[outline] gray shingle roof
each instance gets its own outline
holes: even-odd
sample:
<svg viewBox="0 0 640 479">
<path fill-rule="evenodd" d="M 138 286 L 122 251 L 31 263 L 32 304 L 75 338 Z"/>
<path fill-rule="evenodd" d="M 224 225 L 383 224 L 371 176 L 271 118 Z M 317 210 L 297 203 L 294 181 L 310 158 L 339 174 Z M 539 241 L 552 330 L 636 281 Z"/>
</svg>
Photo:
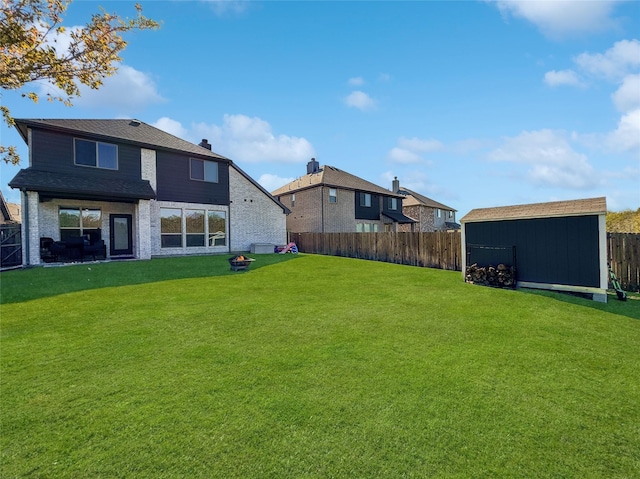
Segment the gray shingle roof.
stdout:
<svg viewBox="0 0 640 479">
<path fill-rule="evenodd" d="M 406 193 L 407 195 L 403 202 L 403 206 L 416 206 L 416 205 L 429 207 L 452 211 L 458 211 L 453 208 L 438 202 L 432 199 L 406 188 L 402 187 L 399 189 L 399 193 L 403 194 Z"/>
<path fill-rule="evenodd" d="M 464 222 L 470 222 L 532 218 L 550 217 L 573 216 L 592 214 L 606 214 L 606 197 L 539 203 L 488 208 L 473 209 L 459 221 Z"/>
<path fill-rule="evenodd" d="M 279 196 L 290 193 L 319 186 L 335 187 L 340 189 L 364 191 L 388 196 L 392 197 L 403 198 L 403 196 L 363 179 L 334 167 L 324 165 L 319 172 L 308 174 L 297 179 L 272 192 L 272 196 Z"/>
<path fill-rule="evenodd" d="M 138 120 L 124 119 L 16 119 L 16 125 L 24 140 L 27 141 L 27 127 L 41 127 L 47 129 L 70 133 L 80 133 L 107 140 L 117 140 L 121 142 L 128 142 L 154 149 L 163 149 L 192 154 L 197 156 L 214 158 L 218 160 L 229 160 L 225 157 L 200 146 L 184 140 Z"/>
<path fill-rule="evenodd" d="M 93 198 L 117 198 L 123 200 L 154 199 L 156 195 L 148 180 L 90 179 L 70 174 L 38 170 L 30 168 L 20 170 L 17 174 L 9 183 L 10 188 L 27 189 L 40 192 L 40 194 L 58 195 L 63 197 L 76 196 L 89 196 Z"/>
</svg>

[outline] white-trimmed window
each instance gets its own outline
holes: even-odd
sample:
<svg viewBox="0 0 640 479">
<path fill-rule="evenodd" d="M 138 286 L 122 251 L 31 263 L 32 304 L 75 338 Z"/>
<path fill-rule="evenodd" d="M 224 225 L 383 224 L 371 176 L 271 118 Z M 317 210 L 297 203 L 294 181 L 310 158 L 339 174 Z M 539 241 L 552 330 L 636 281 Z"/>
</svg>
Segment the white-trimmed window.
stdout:
<svg viewBox="0 0 640 479">
<path fill-rule="evenodd" d="M 388 201 L 388 206 L 389 210 L 397 210 L 398 208 L 398 203 L 397 205 L 398 199 L 396 198 L 389 198 Z"/>
<path fill-rule="evenodd" d="M 330 188 L 329 191 L 329 202 L 332 203 L 337 203 L 337 189 L 333 188 Z"/>
<path fill-rule="evenodd" d="M 371 207 L 371 194 L 369 193 L 360 193 L 360 206 L 369 207 Z"/>
<path fill-rule="evenodd" d="M 295 199 L 296 201 L 295 193 L 292 193 L 291 198 L 291 206 L 294 207 L 295 207 Z"/>
<path fill-rule="evenodd" d="M 195 180 L 216 183 L 218 182 L 218 162 L 213 161 L 190 158 L 190 179 Z"/>
<path fill-rule="evenodd" d="M 74 160 L 76 165 L 116 170 L 118 169 L 118 150 L 117 145 L 113 144 L 93 141 L 76 138 L 74 140 Z"/>
<path fill-rule="evenodd" d="M 437 208 L 439 209 L 436 209 L 436 214 L 437 218 L 441 218 L 442 213 L 441 209 Z"/>
</svg>

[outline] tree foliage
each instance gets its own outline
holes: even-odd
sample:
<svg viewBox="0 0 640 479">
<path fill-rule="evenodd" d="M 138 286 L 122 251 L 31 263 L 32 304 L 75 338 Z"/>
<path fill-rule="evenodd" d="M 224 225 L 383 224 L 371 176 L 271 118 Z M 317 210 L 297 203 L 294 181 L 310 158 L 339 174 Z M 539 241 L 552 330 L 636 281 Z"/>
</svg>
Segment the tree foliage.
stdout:
<svg viewBox="0 0 640 479">
<path fill-rule="evenodd" d="M 117 72 L 118 64 L 121 60 L 120 54 L 127 44 L 123 37 L 124 33 L 135 30 L 157 29 L 158 23 L 142 15 L 142 7 L 136 3 L 136 18 L 124 19 L 115 13 L 111 14 L 101 9 L 99 13 L 93 14 L 90 22 L 82 27 L 68 29 L 62 25 L 64 15 L 70 2 L 65 0 L 2 0 L 0 18 L 0 85 L 3 90 L 18 90 L 30 85 L 21 95 L 37 103 L 40 98 L 36 88 L 38 81 L 45 81 L 54 86 L 46 96 L 49 101 L 59 101 L 70 107 L 74 98 L 80 96 L 80 83 L 95 89 L 99 89 L 104 78 Z M 0 154 L 5 162 L 19 164 L 19 158 L 14 146 L 0 145 Z M 0 106 L 4 120 L 10 127 L 15 125 L 10 111 L 6 106 Z"/>
<path fill-rule="evenodd" d="M 607 212 L 606 219 L 606 228 L 607 232 L 616 233 L 640 233 L 640 207 L 635 211 L 631 210 L 627 210 L 619 212 Z"/>
</svg>

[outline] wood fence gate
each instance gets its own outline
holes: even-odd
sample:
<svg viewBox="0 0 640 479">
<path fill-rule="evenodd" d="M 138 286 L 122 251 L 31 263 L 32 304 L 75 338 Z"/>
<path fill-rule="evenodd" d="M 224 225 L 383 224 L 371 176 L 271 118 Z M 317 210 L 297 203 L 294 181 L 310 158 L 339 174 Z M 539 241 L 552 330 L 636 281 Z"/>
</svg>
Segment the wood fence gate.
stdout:
<svg viewBox="0 0 640 479">
<path fill-rule="evenodd" d="M 22 265 L 21 224 L 4 224 L 0 226 L 0 268 L 3 269 Z"/>
</svg>

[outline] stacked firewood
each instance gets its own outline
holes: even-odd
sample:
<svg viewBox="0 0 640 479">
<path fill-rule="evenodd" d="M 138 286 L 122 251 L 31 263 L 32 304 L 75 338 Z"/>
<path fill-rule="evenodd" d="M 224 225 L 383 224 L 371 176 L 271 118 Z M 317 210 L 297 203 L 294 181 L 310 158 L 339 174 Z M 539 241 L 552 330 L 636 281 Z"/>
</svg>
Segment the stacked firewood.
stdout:
<svg viewBox="0 0 640 479">
<path fill-rule="evenodd" d="M 516 284 L 515 268 L 500 264 L 496 267 L 492 266 L 483 267 L 479 267 L 477 262 L 466 268 L 465 280 L 469 283 L 502 288 L 514 288 Z"/>
</svg>

